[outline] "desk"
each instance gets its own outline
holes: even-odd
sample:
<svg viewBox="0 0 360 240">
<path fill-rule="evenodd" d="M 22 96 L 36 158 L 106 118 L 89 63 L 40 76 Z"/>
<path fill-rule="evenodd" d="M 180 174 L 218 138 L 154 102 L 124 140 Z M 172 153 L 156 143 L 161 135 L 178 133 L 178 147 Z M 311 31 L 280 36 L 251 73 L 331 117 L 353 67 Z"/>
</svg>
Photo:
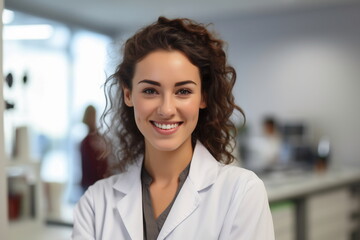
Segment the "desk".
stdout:
<svg viewBox="0 0 360 240">
<path fill-rule="evenodd" d="M 360 212 L 360 169 L 332 169 L 328 171 L 320 173 L 304 172 L 296 172 L 274 173 L 261 177 L 265 184 L 268 194 L 269 200 L 271 205 L 278 204 L 282 202 L 293 203 L 287 206 L 293 207 L 295 220 L 295 235 L 293 239 L 300 240 L 325 239 L 330 240 L 351 239 L 351 233 L 354 239 L 359 236 L 355 233 L 360 227 L 360 222 L 359 218 Z M 339 236 L 331 235 L 336 231 Z M 274 217 L 274 224 L 277 225 L 276 220 Z"/>
</svg>

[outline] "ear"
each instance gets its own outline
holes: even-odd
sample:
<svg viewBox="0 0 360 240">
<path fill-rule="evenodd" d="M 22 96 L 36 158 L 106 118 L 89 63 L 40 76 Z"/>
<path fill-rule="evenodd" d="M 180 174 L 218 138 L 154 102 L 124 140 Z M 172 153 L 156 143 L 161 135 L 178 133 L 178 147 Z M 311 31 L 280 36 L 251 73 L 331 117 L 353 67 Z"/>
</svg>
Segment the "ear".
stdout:
<svg viewBox="0 0 360 240">
<path fill-rule="evenodd" d="M 125 104 L 129 107 L 133 107 L 133 105 L 131 95 L 131 90 L 127 88 L 124 87 L 123 90 L 124 96 L 124 100 Z"/>
<path fill-rule="evenodd" d="M 207 107 L 206 100 L 206 95 L 204 94 L 202 94 L 201 99 L 200 105 L 200 109 L 205 109 Z"/>
</svg>

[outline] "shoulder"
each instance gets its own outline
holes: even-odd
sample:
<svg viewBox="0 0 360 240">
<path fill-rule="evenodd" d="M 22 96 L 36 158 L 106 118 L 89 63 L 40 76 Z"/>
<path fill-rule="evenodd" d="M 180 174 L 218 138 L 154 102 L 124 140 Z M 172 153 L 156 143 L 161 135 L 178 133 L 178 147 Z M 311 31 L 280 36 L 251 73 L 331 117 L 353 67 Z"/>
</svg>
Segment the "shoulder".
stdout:
<svg viewBox="0 0 360 240">
<path fill-rule="evenodd" d="M 226 212 L 223 216 L 223 227 L 222 231 L 223 239 L 274 239 L 273 226 L 266 189 L 261 179 L 253 172 L 240 167 L 224 165 L 220 167 L 218 177 L 213 186 L 216 196 L 221 204 L 219 212 Z"/>
<path fill-rule="evenodd" d="M 78 208 L 87 208 L 101 217 L 102 214 L 108 207 L 115 206 L 116 202 L 124 197 L 124 194 L 116 190 L 117 184 L 122 177 L 122 173 L 98 181 L 92 185 L 88 188 L 80 199 L 78 203 Z"/>
<path fill-rule="evenodd" d="M 254 172 L 238 166 L 230 165 L 226 165 L 219 163 L 219 172 L 218 177 L 227 179 L 229 181 L 237 182 L 237 183 L 262 182 L 262 181 Z"/>
<path fill-rule="evenodd" d="M 114 190 L 113 187 L 121 176 L 121 174 L 118 174 L 104 179 L 102 179 L 96 182 L 88 188 L 80 200 L 80 203 L 84 202 L 88 202 L 90 204 L 96 204 L 99 202 L 106 201 L 105 197 L 106 198 L 108 198 L 113 195 Z"/>
<path fill-rule="evenodd" d="M 133 164 L 124 172 L 120 173 L 98 181 L 87 189 L 87 192 L 95 197 L 100 197 L 98 196 L 104 194 L 108 196 L 112 196 L 112 194 L 123 195 L 129 192 L 132 188 L 140 183 L 140 173 L 141 167 L 137 164 Z"/>
<path fill-rule="evenodd" d="M 240 167 L 235 165 L 226 165 L 216 160 L 205 147 L 199 141 L 195 148 L 195 149 L 189 175 L 190 178 L 196 187 L 198 191 L 212 186 L 221 192 L 226 191 L 246 191 L 246 189 L 253 187 L 251 186 L 263 185 L 262 181 L 259 178 L 255 173 L 249 170 Z"/>
<path fill-rule="evenodd" d="M 90 191 L 97 192 L 102 191 L 107 189 L 111 189 L 117 181 L 121 178 L 122 174 L 121 172 L 120 174 L 118 174 L 108 177 L 104 179 L 99 180 L 91 186 L 89 188 Z"/>
<path fill-rule="evenodd" d="M 235 193 L 242 195 L 250 191 L 255 191 L 266 195 L 266 193 L 263 181 L 253 172 L 249 170 L 236 166 L 219 164 L 219 170 L 217 180 L 216 182 L 221 183 L 219 184 L 225 185 L 229 188 Z"/>
<path fill-rule="evenodd" d="M 273 223 L 266 190 L 263 181 L 253 172 L 240 167 L 230 166 L 223 166 L 220 171 L 218 177 L 219 181 L 228 186 L 229 186 L 227 191 L 228 197 L 223 199 L 228 200 L 227 214 L 224 223 L 225 233 L 229 233 L 226 239 L 264 239 L 271 240 L 275 239 L 274 236 Z"/>
</svg>

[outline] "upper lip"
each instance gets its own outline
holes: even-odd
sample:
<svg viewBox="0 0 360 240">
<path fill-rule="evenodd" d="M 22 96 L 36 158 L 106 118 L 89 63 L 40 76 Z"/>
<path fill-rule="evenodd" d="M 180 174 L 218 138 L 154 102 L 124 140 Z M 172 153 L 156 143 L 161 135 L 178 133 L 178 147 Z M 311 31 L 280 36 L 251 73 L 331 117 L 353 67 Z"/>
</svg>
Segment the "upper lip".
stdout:
<svg viewBox="0 0 360 240">
<path fill-rule="evenodd" d="M 159 124 L 180 124 L 183 122 L 181 121 L 170 121 L 172 122 L 165 121 L 167 122 L 163 121 L 159 121 L 151 120 L 149 121 L 153 123 L 155 122 Z"/>
</svg>

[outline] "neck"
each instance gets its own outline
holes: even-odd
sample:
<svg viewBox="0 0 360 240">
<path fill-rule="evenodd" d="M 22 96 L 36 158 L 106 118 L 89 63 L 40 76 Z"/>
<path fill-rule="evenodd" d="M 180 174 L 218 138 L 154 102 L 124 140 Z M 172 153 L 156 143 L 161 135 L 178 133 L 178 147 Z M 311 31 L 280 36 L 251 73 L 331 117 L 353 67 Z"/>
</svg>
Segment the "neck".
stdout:
<svg viewBox="0 0 360 240">
<path fill-rule="evenodd" d="M 154 148 L 148 143 L 145 144 L 145 154 L 144 165 L 147 170 L 154 180 L 154 182 L 159 181 L 165 181 L 167 182 L 177 180 L 180 174 L 186 167 L 190 162 L 192 158 L 193 151 L 191 141 L 191 139 L 183 144 L 177 149 L 173 151 L 161 151 Z"/>
</svg>

